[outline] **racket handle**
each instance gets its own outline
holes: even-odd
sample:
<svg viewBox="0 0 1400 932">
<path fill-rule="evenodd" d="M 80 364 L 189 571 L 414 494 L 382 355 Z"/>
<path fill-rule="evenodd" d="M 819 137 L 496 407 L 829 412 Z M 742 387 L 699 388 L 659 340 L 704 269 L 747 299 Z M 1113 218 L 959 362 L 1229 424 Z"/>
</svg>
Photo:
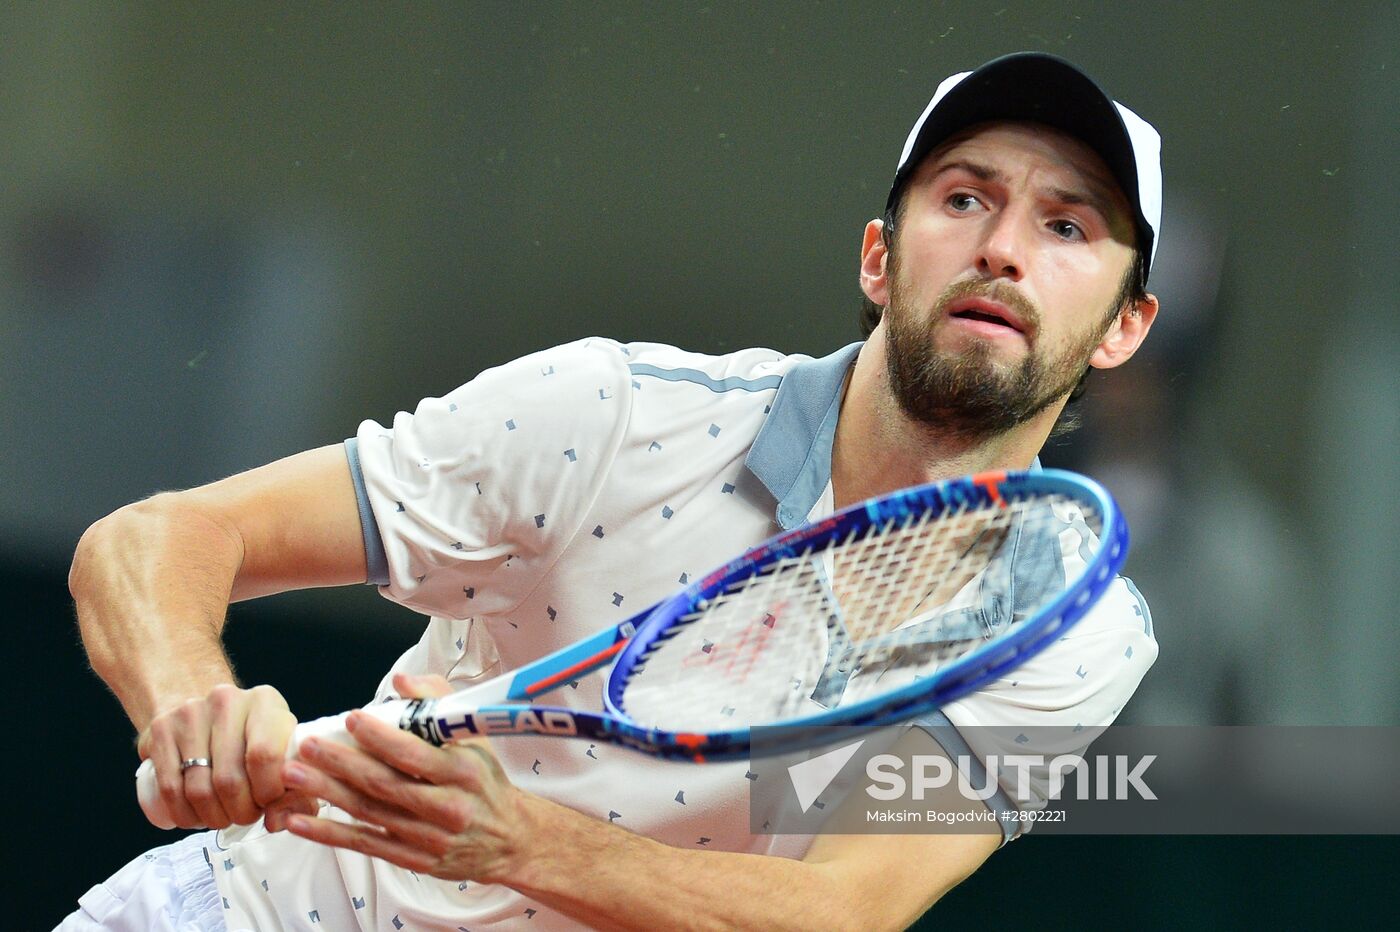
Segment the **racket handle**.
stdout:
<svg viewBox="0 0 1400 932">
<path fill-rule="evenodd" d="M 149 821 L 158 828 L 169 829 L 177 827 L 159 791 L 154 766 L 150 759 L 142 761 L 135 774 L 137 799 L 143 812 Z M 312 736 L 354 746 L 354 740 L 344 726 L 350 713 L 346 712 L 298 724 L 291 735 L 286 752 L 287 759 L 293 757 L 302 742 Z M 364 711 L 397 727 L 412 700 L 398 700 L 367 707 Z"/>
</svg>

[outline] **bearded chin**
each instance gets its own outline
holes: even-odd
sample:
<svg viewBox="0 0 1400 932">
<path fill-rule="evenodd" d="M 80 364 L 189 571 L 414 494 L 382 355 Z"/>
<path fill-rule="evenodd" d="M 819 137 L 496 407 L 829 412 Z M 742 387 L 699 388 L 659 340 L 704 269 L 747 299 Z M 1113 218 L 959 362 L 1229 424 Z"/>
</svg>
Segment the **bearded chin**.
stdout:
<svg viewBox="0 0 1400 932">
<path fill-rule="evenodd" d="M 911 326 L 911 315 L 890 306 L 885 313 L 890 320 L 886 336 L 887 372 L 895 399 L 905 414 L 938 434 L 962 440 L 976 440 L 1002 434 L 1034 417 L 1073 389 L 1083 371 L 1083 365 L 1071 365 L 1072 360 L 1060 360 L 1058 365 L 1049 365 L 1039 356 L 1031 352 L 1011 369 L 997 365 L 987 344 L 978 343 L 959 355 L 939 354 L 933 347 L 930 335 Z"/>
</svg>

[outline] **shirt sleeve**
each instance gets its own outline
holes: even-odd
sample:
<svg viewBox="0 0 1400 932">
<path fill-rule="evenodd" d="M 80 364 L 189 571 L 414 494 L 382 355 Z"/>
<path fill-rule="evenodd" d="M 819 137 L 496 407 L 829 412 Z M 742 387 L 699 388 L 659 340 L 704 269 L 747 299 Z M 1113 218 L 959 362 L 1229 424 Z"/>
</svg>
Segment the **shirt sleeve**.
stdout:
<svg viewBox="0 0 1400 932">
<path fill-rule="evenodd" d="M 1039 757 L 1047 761 L 1060 754 L 1084 754 L 1093 738 L 1114 721 L 1158 655 L 1146 604 L 1128 579 L 1119 577 L 1085 618 L 1069 634 L 1002 678 L 942 708 L 943 713 L 984 761 L 994 754 L 999 762 L 1023 756 Z M 1048 802 L 1049 766 L 1031 766 L 1027 770 L 999 767 L 999 782 L 1020 809 L 1043 809 Z M 1020 772 L 1028 773 L 1029 780 L 1021 781 Z"/>
<path fill-rule="evenodd" d="M 617 343 L 594 338 L 536 353 L 487 371 L 440 398 L 425 398 L 412 413 L 399 412 L 390 429 L 367 419 L 346 446 L 361 508 L 370 578 L 387 598 L 426 614 L 455 619 L 508 612 L 529 594 L 567 546 L 597 495 L 625 434 L 631 406 L 630 375 Z"/>
</svg>

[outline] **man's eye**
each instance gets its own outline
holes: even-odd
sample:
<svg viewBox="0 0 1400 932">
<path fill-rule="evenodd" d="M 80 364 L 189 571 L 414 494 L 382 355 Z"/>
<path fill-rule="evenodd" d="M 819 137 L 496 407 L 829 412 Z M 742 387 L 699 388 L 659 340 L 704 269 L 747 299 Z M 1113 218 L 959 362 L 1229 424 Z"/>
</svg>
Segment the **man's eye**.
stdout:
<svg viewBox="0 0 1400 932">
<path fill-rule="evenodd" d="M 1085 238 L 1082 230 L 1073 222 L 1066 220 L 1057 220 L 1052 222 L 1051 227 L 1054 233 L 1061 238 L 1068 240 L 1081 240 Z"/>
<path fill-rule="evenodd" d="M 956 211 L 961 212 L 967 212 L 973 210 L 979 203 L 975 197 L 966 193 L 956 193 L 949 196 L 947 202 L 950 207 Z"/>
</svg>

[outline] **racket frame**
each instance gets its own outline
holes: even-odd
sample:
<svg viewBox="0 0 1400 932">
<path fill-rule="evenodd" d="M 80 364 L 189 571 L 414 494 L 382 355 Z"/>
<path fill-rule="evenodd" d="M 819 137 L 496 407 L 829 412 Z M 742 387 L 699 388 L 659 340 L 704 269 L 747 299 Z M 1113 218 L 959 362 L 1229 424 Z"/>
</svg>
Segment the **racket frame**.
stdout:
<svg viewBox="0 0 1400 932">
<path fill-rule="evenodd" d="M 1128 530 L 1115 501 L 1099 483 L 1059 469 L 1030 472 L 992 472 L 910 488 L 848 507 L 828 517 L 766 541 L 635 617 L 539 660 L 517 672 L 502 695 L 497 683 L 482 684 L 493 696 L 472 689 L 440 700 L 414 700 L 406 709 L 401 725 L 437 745 L 470 736 L 533 733 L 586 738 L 620 744 L 661 757 L 701 762 L 747 757 L 751 752 L 750 727 L 700 733 L 644 728 L 629 719 L 623 694 L 631 672 L 674 624 L 710 599 L 781 560 L 819 552 L 855 533 L 924 514 L 934 518 L 972 508 L 1002 507 L 1034 497 L 1060 494 L 1097 510 L 1101 517 L 1100 546 L 1079 578 L 1034 617 L 933 674 L 883 695 L 780 723 L 793 734 L 791 741 L 764 740 L 765 753 L 779 753 L 811 742 L 800 734 L 807 727 L 843 725 L 884 725 L 915 718 L 963 696 L 996 679 L 1048 646 L 1087 612 L 1113 581 L 1127 556 Z M 600 713 L 523 703 L 613 662 L 604 695 L 605 712 Z"/>
</svg>

